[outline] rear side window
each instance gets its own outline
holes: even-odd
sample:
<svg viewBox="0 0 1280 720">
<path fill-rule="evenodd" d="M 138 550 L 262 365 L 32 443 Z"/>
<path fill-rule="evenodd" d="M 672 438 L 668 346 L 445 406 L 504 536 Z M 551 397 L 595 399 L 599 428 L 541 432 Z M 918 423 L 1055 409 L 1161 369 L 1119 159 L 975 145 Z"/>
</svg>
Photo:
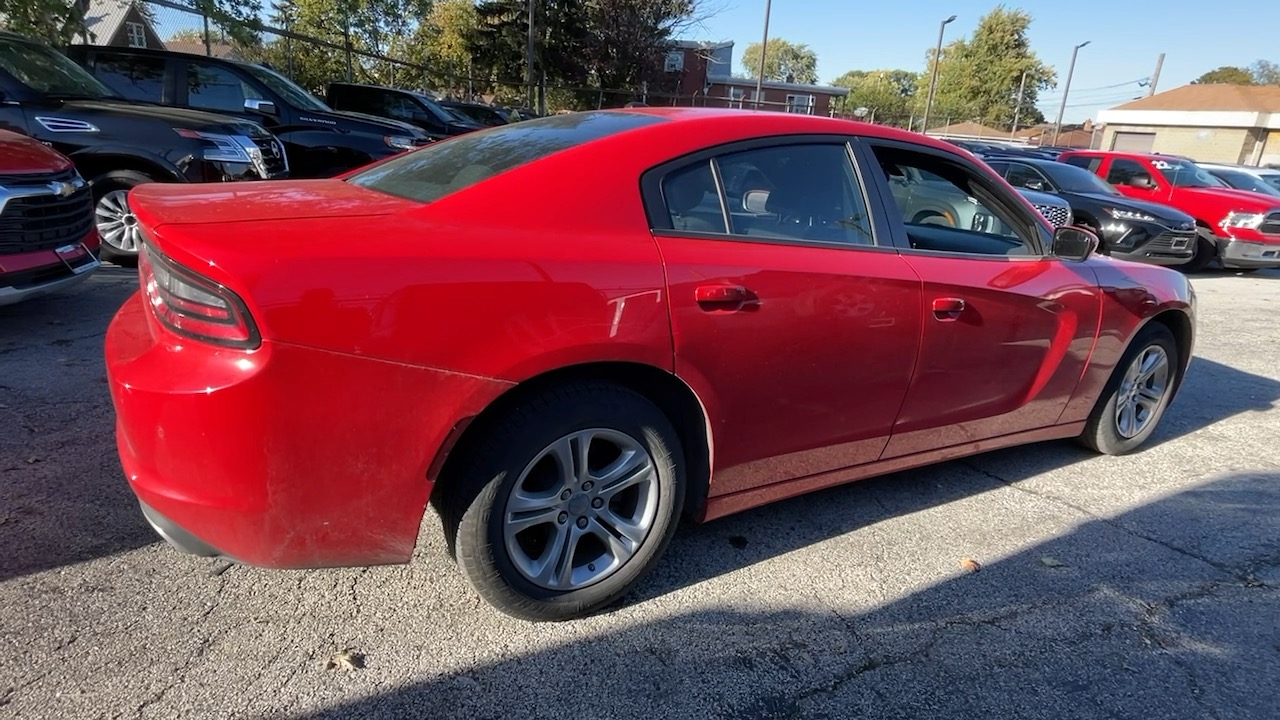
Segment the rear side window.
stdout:
<svg viewBox="0 0 1280 720">
<path fill-rule="evenodd" d="M 348 182 L 377 191 L 424 203 L 432 202 L 496 175 L 567 149 L 612 135 L 665 121 L 661 118 L 635 113 L 611 112 L 583 112 L 562 115 L 470 133 L 402 155 L 352 176 Z"/>
<path fill-rule="evenodd" d="M 1096 174 L 1098 169 L 1102 163 L 1102 158 L 1095 156 L 1073 156 L 1065 159 L 1064 163 L 1085 169 Z"/>
<path fill-rule="evenodd" d="M 133 100 L 161 103 L 164 99 L 166 60 L 160 57 L 112 55 L 113 54 L 98 54 L 93 63 L 93 70 L 98 79 L 126 98 Z"/>
</svg>

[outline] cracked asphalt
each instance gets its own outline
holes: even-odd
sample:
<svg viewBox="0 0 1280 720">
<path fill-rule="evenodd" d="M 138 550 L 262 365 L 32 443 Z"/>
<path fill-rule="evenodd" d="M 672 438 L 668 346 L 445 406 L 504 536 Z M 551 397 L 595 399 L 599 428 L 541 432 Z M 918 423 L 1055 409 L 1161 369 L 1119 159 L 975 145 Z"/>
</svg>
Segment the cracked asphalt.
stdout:
<svg viewBox="0 0 1280 720">
<path fill-rule="evenodd" d="M 73 292 L 0 310 L 0 674 L 0 716 L 16 718 L 561 718 L 1277 718 L 1280 665 L 1280 272 L 1196 276 L 1201 312 L 1197 356 L 1181 394 L 1148 450 L 1123 458 L 1097 457 L 1065 441 L 1012 449 L 838 488 L 702 526 L 682 528 L 661 566 L 625 606 L 584 621 L 535 626 L 500 616 L 479 601 L 447 558 L 436 518 L 428 513 L 413 563 L 403 567 L 287 572 L 260 570 L 181 555 L 156 540 L 139 513 L 118 466 L 101 354 L 106 321 L 136 284 L 133 272 L 108 267 Z M 362 670 L 325 670 L 325 660 L 343 648 L 364 656 Z M 959 566 L 968 557 L 982 566 L 975 574 Z"/>
</svg>

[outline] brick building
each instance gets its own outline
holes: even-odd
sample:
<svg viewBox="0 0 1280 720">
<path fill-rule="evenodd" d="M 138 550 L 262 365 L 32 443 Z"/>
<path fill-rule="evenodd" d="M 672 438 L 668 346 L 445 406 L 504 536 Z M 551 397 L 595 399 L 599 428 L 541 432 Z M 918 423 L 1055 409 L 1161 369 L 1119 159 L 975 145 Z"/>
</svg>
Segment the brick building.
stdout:
<svg viewBox="0 0 1280 720">
<path fill-rule="evenodd" d="M 1157 152 L 1188 157 L 1198 161 L 1257 165 L 1280 162 L 1280 86 L 1248 86 L 1221 84 L 1192 84 L 1130 102 L 1099 113 L 1099 121 L 1106 124 L 1099 148 L 1140 152 Z"/>
<path fill-rule="evenodd" d="M 715 43 L 683 41 L 676 43 L 673 49 L 663 58 L 665 75 L 675 77 L 676 97 L 670 99 L 677 104 L 712 107 L 755 108 L 820 115 L 832 115 L 850 92 L 846 88 L 796 83 L 765 81 L 757 104 L 755 79 L 732 76 L 733 41 Z"/>
</svg>

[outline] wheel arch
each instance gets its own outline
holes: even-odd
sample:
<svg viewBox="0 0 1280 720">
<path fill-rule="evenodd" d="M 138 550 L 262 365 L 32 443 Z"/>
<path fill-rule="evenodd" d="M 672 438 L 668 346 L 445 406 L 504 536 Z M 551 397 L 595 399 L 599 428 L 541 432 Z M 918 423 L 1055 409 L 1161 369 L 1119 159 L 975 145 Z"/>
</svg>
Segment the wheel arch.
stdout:
<svg viewBox="0 0 1280 720">
<path fill-rule="evenodd" d="M 1145 326 L 1154 323 L 1164 325 L 1173 335 L 1179 354 L 1179 366 L 1175 377 L 1173 391 L 1175 396 L 1179 389 L 1190 363 L 1194 344 L 1194 330 L 1191 318 L 1181 309 L 1169 308 L 1156 313 L 1143 324 Z"/>
<path fill-rule="evenodd" d="M 483 435 L 509 411 L 528 399 L 557 386 L 577 381 L 598 381 L 619 385 L 639 394 L 655 404 L 670 420 L 680 438 L 685 462 L 685 516 L 698 521 L 703 517 L 708 494 L 713 453 L 713 446 L 708 415 L 702 401 L 691 387 L 676 375 L 654 366 L 635 362 L 607 361 L 564 366 L 526 379 L 498 396 L 477 415 L 458 425 L 436 459 L 428 476 L 437 479 L 432 491 L 433 503 L 439 496 L 439 488 L 448 485 L 458 466 Z"/>
<path fill-rule="evenodd" d="M 69 155 L 81 175 L 90 182 L 104 173 L 120 170 L 128 170 L 148 174 L 159 181 L 176 182 L 185 182 L 186 178 L 175 166 L 158 157 L 146 156 L 128 152 L 105 151 L 85 151 Z"/>
</svg>

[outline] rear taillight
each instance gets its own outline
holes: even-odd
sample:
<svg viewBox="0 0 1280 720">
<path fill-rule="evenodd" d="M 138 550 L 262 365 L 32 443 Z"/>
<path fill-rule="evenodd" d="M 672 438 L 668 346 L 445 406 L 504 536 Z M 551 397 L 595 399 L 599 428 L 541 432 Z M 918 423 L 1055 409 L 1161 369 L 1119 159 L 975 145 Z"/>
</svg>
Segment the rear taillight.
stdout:
<svg viewBox="0 0 1280 720">
<path fill-rule="evenodd" d="M 139 258 L 140 280 L 149 305 L 159 321 L 175 333 L 193 339 L 222 346 L 240 348 L 253 348 L 260 345 L 261 338 L 242 301 L 230 290 L 179 265 L 163 255 L 148 243 L 144 243 Z"/>
</svg>

